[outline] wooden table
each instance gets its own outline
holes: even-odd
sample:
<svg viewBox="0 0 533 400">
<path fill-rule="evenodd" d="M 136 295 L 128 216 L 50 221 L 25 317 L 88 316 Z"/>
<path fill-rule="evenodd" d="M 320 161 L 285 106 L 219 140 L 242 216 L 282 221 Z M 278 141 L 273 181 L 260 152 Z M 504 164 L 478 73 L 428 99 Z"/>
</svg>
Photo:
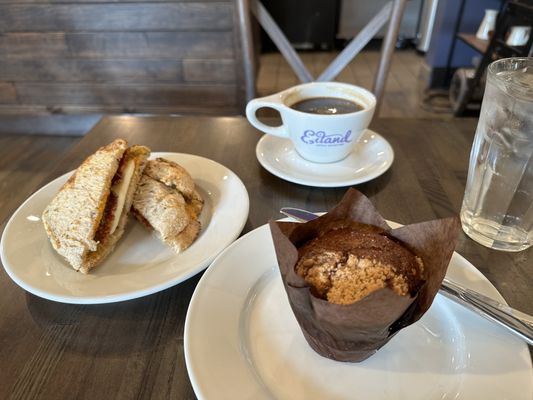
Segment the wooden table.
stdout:
<svg viewBox="0 0 533 400">
<path fill-rule="evenodd" d="M 188 303 L 198 281 L 198 276 L 165 291 L 143 298 L 115 304 L 85 306 L 54 303 L 27 293 L 14 284 L 2 270 L 0 274 L 0 398 L 83 399 L 194 398 L 184 362 L 183 329 Z M 196 154 L 222 163 L 238 174 L 246 186 L 250 197 L 250 211 L 244 233 L 280 216 L 278 210 L 283 206 L 294 206 L 316 211 L 328 210 L 340 199 L 347 188 L 324 189 L 303 186 L 283 181 L 264 170 L 255 159 L 255 146 L 261 135 L 242 118 L 154 117 L 110 117 L 103 120 L 65 155 L 61 153 L 62 146 L 53 146 L 54 138 L 50 138 L 50 152 L 35 144 L 33 159 L 24 158 L 24 176 L 43 173 L 42 166 L 53 159 L 55 166 L 41 183 L 31 179 L 12 180 L 3 185 L 3 196 L 10 196 L 9 206 L 0 209 L 0 219 L 4 225 L 16 206 L 31 192 L 55 177 L 76 167 L 88 154 L 117 137 L 127 138 L 129 142 L 146 144 L 154 151 L 170 151 Z M 356 187 L 369 196 L 385 218 L 405 224 L 457 214 L 461 205 L 467 171 L 469 153 L 476 125 L 476 120 L 441 121 L 406 119 L 375 120 L 371 127 L 388 139 L 395 150 L 395 160 L 390 170 L 380 177 Z M 497 288 L 511 305 L 533 315 L 532 249 L 517 253 L 504 253 L 490 250 L 461 235 L 457 251 L 474 264 Z M 0 159 L 14 153 L 12 148 L 1 148 Z M 26 152 L 31 150 L 31 143 L 26 143 Z M 12 165 L 17 165 L 17 158 L 12 156 Z"/>
</svg>

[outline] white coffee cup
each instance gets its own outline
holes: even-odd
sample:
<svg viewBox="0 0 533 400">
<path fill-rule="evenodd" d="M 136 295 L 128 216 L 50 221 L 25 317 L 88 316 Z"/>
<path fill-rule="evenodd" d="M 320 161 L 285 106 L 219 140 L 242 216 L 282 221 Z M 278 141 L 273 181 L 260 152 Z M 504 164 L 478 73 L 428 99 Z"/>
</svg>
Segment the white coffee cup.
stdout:
<svg viewBox="0 0 533 400">
<path fill-rule="evenodd" d="M 247 104 L 246 115 L 250 123 L 258 129 L 270 134 L 291 140 L 297 152 L 308 161 L 319 163 L 328 163 L 342 160 L 352 152 L 362 133 L 368 126 L 374 113 L 376 102 L 375 96 L 366 89 L 349 84 L 334 82 L 313 82 L 292 87 L 276 94 L 252 100 Z M 318 114 L 294 110 L 291 106 L 300 101 L 311 98 L 339 98 L 355 103 L 362 108 L 358 111 L 341 114 Z M 278 111 L 281 115 L 282 125 L 275 127 L 269 126 L 259 121 L 256 116 L 256 110 L 264 107 L 269 107 Z"/>
<path fill-rule="evenodd" d="M 506 44 L 512 46 L 523 46 L 527 44 L 530 35 L 531 27 L 527 26 L 513 26 L 510 31 L 508 38 L 507 36 Z"/>
</svg>

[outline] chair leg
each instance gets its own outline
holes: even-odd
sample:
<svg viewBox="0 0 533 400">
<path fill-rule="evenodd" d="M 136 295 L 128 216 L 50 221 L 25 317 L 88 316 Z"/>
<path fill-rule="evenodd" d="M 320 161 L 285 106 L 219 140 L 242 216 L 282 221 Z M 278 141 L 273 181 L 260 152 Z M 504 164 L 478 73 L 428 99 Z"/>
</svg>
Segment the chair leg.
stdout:
<svg viewBox="0 0 533 400">
<path fill-rule="evenodd" d="M 404 9 L 406 4 L 406 0 L 394 0 L 394 1 L 389 24 L 385 38 L 382 45 L 381 56 L 373 87 L 373 92 L 377 99 L 375 115 L 378 116 L 388 73 L 390 69 L 390 65 L 396 42 Z"/>
<path fill-rule="evenodd" d="M 313 77 L 307 69 L 294 49 L 279 27 L 263 5 L 259 0 L 250 0 L 250 9 L 261 25 L 278 48 L 298 77 L 300 81 L 304 83 L 313 81 Z"/>
<path fill-rule="evenodd" d="M 357 35 L 322 73 L 317 80 L 320 81 L 329 81 L 334 79 L 353 59 L 368 43 L 383 26 L 388 20 L 391 13 L 391 2 L 388 2 L 379 13 L 375 15 L 372 19 Z"/>
<path fill-rule="evenodd" d="M 249 4 L 248 0 L 236 0 L 237 12 L 237 16 L 239 23 L 239 31 L 243 63 L 243 75 L 245 83 L 244 91 L 245 93 L 245 102 L 248 102 L 256 96 L 256 86 L 255 82 L 256 66 L 254 61 L 253 38 L 251 25 Z"/>
</svg>

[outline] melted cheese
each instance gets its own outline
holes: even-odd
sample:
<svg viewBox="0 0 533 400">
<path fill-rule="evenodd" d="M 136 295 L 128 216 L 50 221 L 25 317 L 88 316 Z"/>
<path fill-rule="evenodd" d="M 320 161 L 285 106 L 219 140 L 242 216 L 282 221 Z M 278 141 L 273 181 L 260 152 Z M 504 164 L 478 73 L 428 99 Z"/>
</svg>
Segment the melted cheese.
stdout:
<svg viewBox="0 0 533 400">
<path fill-rule="evenodd" d="M 113 234 L 117 227 L 119 223 L 120 218 L 124 211 L 124 205 L 126 200 L 127 194 L 135 169 L 135 164 L 134 160 L 129 160 L 125 166 L 122 178 L 120 179 L 112 186 L 111 191 L 116 195 L 117 199 L 117 206 L 113 216 L 113 221 L 111 225 L 110 234 Z"/>
</svg>

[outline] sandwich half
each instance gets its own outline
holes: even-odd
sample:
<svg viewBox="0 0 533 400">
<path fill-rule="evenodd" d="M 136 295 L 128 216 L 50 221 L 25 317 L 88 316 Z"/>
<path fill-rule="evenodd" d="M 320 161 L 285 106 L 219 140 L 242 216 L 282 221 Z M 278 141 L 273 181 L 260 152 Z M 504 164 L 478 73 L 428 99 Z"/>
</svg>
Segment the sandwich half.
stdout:
<svg viewBox="0 0 533 400">
<path fill-rule="evenodd" d="M 124 231 L 136 188 L 140 180 L 150 152 L 149 148 L 142 146 L 129 146 L 124 139 L 117 139 L 110 144 L 99 149 L 85 160 L 63 186 L 43 212 L 42 218 L 46 232 L 54 249 L 76 270 L 86 274 L 105 259 L 113 250 Z"/>
<path fill-rule="evenodd" d="M 155 232 L 160 239 L 178 253 L 190 246 L 197 237 L 201 229 L 201 225 L 198 219 L 203 207 L 203 199 L 197 191 L 193 179 L 185 169 L 177 163 L 161 158 L 148 161 L 134 198 L 132 212 L 139 221 L 148 229 Z"/>
</svg>

